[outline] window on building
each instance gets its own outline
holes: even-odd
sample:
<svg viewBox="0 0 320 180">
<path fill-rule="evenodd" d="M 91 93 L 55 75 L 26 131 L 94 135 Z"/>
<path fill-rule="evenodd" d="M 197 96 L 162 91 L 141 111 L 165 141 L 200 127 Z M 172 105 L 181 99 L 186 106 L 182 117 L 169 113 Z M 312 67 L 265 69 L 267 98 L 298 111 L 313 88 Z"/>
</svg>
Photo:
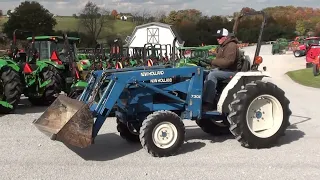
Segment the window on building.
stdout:
<svg viewBox="0 0 320 180">
<path fill-rule="evenodd" d="M 147 43 L 158 44 L 160 44 L 159 39 L 159 28 L 147 28 Z"/>
</svg>

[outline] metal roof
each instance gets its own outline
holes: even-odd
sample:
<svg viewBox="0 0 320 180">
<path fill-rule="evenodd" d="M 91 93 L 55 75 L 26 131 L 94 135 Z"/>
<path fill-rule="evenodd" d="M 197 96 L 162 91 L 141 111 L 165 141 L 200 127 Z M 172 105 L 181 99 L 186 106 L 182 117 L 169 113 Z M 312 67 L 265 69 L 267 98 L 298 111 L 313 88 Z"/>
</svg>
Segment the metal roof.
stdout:
<svg viewBox="0 0 320 180">
<path fill-rule="evenodd" d="M 143 24 L 135 27 L 132 33 L 132 35 L 130 41 L 127 43 L 126 44 L 127 46 L 131 43 L 133 39 L 132 38 L 134 34 L 135 34 L 137 30 L 143 28 L 151 26 L 157 26 L 165 28 L 169 28 L 174 35 L 174 36 L 178 38 L 177 39 L 178 43 L 182 45 L 185 43 L 181 38 L 178 33 L 173 27 L 173 26 L 168 24 L 157 22 L 152 22 L 144 24 Z"/>
</svg>

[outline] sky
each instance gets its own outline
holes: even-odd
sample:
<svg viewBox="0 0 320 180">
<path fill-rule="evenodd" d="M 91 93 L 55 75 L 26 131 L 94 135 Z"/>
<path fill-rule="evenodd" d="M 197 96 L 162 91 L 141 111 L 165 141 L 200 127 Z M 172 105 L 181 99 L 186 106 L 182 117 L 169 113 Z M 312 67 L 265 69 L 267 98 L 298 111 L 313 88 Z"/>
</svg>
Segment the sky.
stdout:
<svg viewBox="0 0 320 180">
<path fill-rule="evenodd" d="M 235 12 L 240 10 L 243 7 L 248 7 L 252 8 L 256 10 L 260 10 L 266 7 L 281 6 L 289 6 L 287 5 L 307 7 L 320 8 L 319 0 L 90 0 L 99 6 L 111 10 L 115 9 L 119 12 L 133 12 L 146 10 L 150 12 L 154 12 L 163 11 L 169 12 L 172 10 L 191 9 L 192 8 L 200 10 L 204 15 L 231 15 Z M 58 15 L 65 16 L 74 14 L 78 14 L 88 1 L 89 0 L 36 0 L 52 13 Z M 22 2 L 22 0 L 0 0 L 0 8 L 5 14 L 9 8 L 12 10 Z"/>
</svg>

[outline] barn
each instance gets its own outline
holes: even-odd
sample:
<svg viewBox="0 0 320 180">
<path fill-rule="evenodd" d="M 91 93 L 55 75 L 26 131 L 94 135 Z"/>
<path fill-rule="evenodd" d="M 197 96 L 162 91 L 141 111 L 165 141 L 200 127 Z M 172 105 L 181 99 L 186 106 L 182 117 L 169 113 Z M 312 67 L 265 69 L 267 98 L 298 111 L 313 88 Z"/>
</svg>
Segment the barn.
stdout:
<svg viewBox="0 0 320 180">
<path fill-rule="evenodd" d="M 139 47 L 144 47 L 145 44 L 150 43 L 154 45 L 157 44 L 168 45 L 169 43 L 171 46 L 166 46 L 168 56 L 171 48 L 173 41 L 176 36 L 177 38 L 176 47 L 182 47 L 184 44 L 184 40 L 183 42 L 178 34 L 171 25 L 157 22 L 152 22 L 150 23 L 145 24 L 137 26 L 136 26 L 132 33 L 132 35 L 126 39 L 127 44 L 125 46 L 129 48 L 129 52 L 131 55 L 133 51 L 132 48 Z M 162 53 L 164 55 L 165 51 L 163 49 Z M 165 46 L 162 48 L 165 49 Z"/>
</svg>

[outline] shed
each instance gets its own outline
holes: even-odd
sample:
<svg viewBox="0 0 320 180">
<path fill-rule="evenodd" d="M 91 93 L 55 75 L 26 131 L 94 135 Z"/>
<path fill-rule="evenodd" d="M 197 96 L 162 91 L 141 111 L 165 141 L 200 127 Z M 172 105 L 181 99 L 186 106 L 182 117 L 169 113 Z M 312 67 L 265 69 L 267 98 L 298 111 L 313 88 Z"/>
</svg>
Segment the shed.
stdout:
<svg viewBox="0 0 320 180">
<path fill-rule="evenodd" d="M 154 45 L 156 44 L 169 45 L 169 44 L 172 46 L 173 41 L 176 36 L 177 38 L 176 47 L 181 47 L 185 44 L 184 43 L 180 37 L 177 32 L 172 26 L 172 25 L 156 22 L 153 22 L 145 24 L 137 26 L 136 26 L 132 33 L 130 37 L 126 39 L 127 43 L 126 46 L 129 47 L 129 53 L 132 54 L 132 49 L 130 48 L 139 47 L 144 47 L 144 45 L 150 43 Z M 167 46 L 167 54 L 169 55 L 170 50 L 170 46 Z M 164 55 L 165 52 L 163 50 L 162 54 Z"/>
</svg>

